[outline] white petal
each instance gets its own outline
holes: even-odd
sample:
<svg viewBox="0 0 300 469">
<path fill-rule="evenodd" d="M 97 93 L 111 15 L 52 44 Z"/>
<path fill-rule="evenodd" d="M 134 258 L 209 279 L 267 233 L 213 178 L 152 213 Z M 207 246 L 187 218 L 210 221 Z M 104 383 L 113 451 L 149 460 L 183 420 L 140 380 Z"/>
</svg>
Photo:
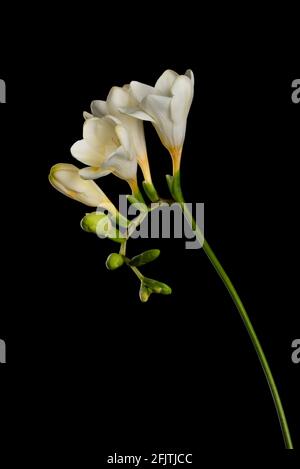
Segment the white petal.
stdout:
<svg viewBox="0 0 300 469">
<path fill-rule="evenodd" d="M 190 69 L 188 69 L 185 73 L 185 74 L 191 81 L 194 88 L 194 75 L 192 70 Z"/>
<path fill-rule="evenodd" d="M 78 160 L 85 164 L 95 167 L 100 167 L 105 159 L 111 154 L 121 145 L 115 130 L 116 124 L 111 118 L 106 117 L 104 118 L 91 118 L 86 121 L 83 127 L 83 139 L 75 143 L 71 148 L 72 155 Z"/>
<path fill-rule="evenodd" d="M 106 157 L 105 161 L 102 165 L 102 167 L 106 167 L 106 169 L 109 165 L 109 162 L 113 156 L 114 156 L 117 154 L 121 154 L 121 155 L 125 162 L 125 160 L 131 160 L 131 158 L 129 154 L 124 148 L 123 146 L 120 146 L 112 152 Z"/>
<path fill-rule="evenodd" d="M 84 123 L 83 130 L 83 138 L 94 148 L 101 151 L 102 148 L 109 142 L 113 142 L 115 136 L 114 127 L 114 123 L 110 119 L 104 118 L 93 118 L 88 120 Z M 116 140 L 114 145 L 119 146 L 118 142 Z"/>
<path fill-rule="evenodd" d="M 108 95 L 107 100 L 107 106 L 109 113 L 111 113 L 118 112 L 119 107 L 126 107 L 130 106 L 130 101 L 131 101 L 130 97 L 129 92 L 120 87 L 116 86 L 112 87 Z"/>
<path fill-rule="evenodd" d="M 97 179 L 101 177 L 103 177 L 111 173 L 111 171 L 109 170 L 104 170 L 100 167 L 92 167 L 88 166 L 90 167 L 86 167 L 79 170 L 79 174 L 83 179 L 92 180 Z"/>
<path fill-rule="evenodd" d="M 94 117 L 93 114 L 90 113 L 86 111 L 84 111 L 83 114 L 84 119 L 86 120 Z"/>
<path fill-rule="evenodd" d="M 126 124 L 126 128 L 130 137 L 131 149 L 130 151 L 135 158 L 144 158 L 147 154 L 145 138 L 143 121 L 135 118 L 128 118 L 129 122 Z"/>
<path fill-rule="evenodd" d="M 173 131 L 173 124 L 171 118 L 170 111 L 170 107 L 172 98 L 156 95 L 150 95 L 145 98 L 142 104 L 145 110 L 149 114 L 155 119 L 154 126 L 164 146 L 168 148 L 174 146 Z"/>
<path fill-rule="evenodd" d="M 170 119 L 171 115 L 170 114 L 170 110 L 171 98 L 163 96 L 157 95 L 148 95 L 143 101 L 142 105 L 146 112 L 157 122 L 161 122 L 167 120 L 165 119 Z"/>
<path fill-rule="evenodd" d="M 51 183 L 57 190 L 71 198 L 93 207 L 104 206 L 112 204 L 97 184 L 92 181 L 83 180 L 79 175 L 79 169 L 75 166 L 71 164 L 57 164 L 51 168 L 49 179 Z"/>
<path fill-rule="evenodd" d="M 79 161 L 87 165 L 92 166 L 99 166 L 103 160 L 103 156 L 92 147 L 88 144 L 86 140 L 83 139 L 78 141 L 73 144 L 70 150 L 73 157 L 77 159 Z"/>
<path fill-rule="evenodd" d="M 121 120 L 118 118 L 110 114 L 108 114 L 105 118 L 109 120 L 115 124 L 117 124 L 115 125 L 121 124 Z"/>
<path fill-rule="evenodd" d="M 137 108 L 119 108 L 119 111 L 122 113 L 126 114 L 131 117 L 141 120 L 153 122 L 155 122 L 153 118 L 146 113 L 142 111 Z"/>
<path fill-rule="evenodd" d="M 115 131 L 121 144 L 127 153 L 130 154 L 131 150 L 131 146 L 129 136 L 127 131 L 123 126 L 119 125 L 118 124 L 115 128 Z"/>
<path fill-rule="evenodd" d="M 102 166 L 102 167 L 106 169 L 110 169 L 114 174 L 120 178 L 128 181 L 129 180 L 136 178 L 137 167 L 137 163 L 136 159 L 128 160 L 127 154 L 123 148 L 124 147 L 120 147 L 115 154 L 110 157 Z"/>
<path fill-rule="evenodd" d="M 174 82 L 178 76 L 179 75 L 175 72 L 171 70 L 166 70 L 160 77 L 157 81 L 155 85 L 155 90 L 160 94 L 166 96 L 171 96 L 171 89 Z"/>
<path fill-rule="evenodd" d="M 135 99 L 139 102 L 141 102 L 147 95 L 156 93 L 155 89 L 152 87 L 136 81 L 132 81 L 130 84 L 130 89 Z"/>
<path fill-rule="evenodd" d="M 93 100 L 91 104 L 91 108 L 92 114 L 96 117 L 102 117 L 108 114 L 107 104 L 106 101 L 100 100 Z"/>
<path fill-rule="evenodd" d="M 193 96 L 193 86 L 191 80 L 186 76 L 180 75 L 175 81 L 172 88 L 172 92 L 173 96 L 171 104 L 171 114 L 173 122 L 177 123 L 181 121 L 186 119 L 192 102 Z"/>
</svg>

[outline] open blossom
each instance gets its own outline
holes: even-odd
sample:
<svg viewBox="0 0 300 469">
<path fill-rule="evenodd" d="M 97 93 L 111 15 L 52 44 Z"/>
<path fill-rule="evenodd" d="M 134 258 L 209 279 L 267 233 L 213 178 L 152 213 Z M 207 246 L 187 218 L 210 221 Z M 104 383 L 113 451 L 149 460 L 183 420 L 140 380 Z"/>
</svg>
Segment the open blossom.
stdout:
<svg viewBox="0 0 300 469">
<path fill-rule="evenodd" d="M 126 129 L 123 125 L 119 124 L 118 120 L 110 116 L 100 118 L 93 117 L 86 120 L 83 127 L 83 139 L 76 142 L 71 148 L 71 153 L 78 161 L 89 166 L 79 170 L 79 175 L 85 179 L 96 179 L 111 173 L 127 181 L 132 188 L 136 187 L 137 160 L 131 150 L 131 145 L 130 138 Z"/>
<path fill-rule="evenodd" d="M 163 144 L 169 151 L 172 157 L 173 163 L 173 172 L 179 171 L 182 149 L 185 137 L 187 118 L 193 98 L 194 90 L 194 78 L 193 73 L 190 69 L 183 75 L 179 75 L 175 72 L 171 70 L 166 70 L 157 81 L 154 87 L 135 81 L 130 82 L 130 91 L 135 100 L 138 102 L 138 106 L 128 107 L 124 106 L 121 111 L 128 115 L 135 118 L 152 122 Z"/>
<path fill-rule="evenodd" d="M 88 206 L 102 208 L 108 210 L 111 214 L 116 215 L 117 211 L 115 207 L 105 194 L 94 181 L 82 179 L 79 174 L 80 170 L 72 164 L 60 163 L 53 166 L 50 171 L 49 180 L 53 187 L 63 194 Z"/>
<path fill-rule="evenodd" d="M 130 92 L 129 85 L 125 85 L 122 87 L 113 86 L 107 97 L 106 101 L 100 100 L 94 100 L 91 104 L 91 110 L 92 114 L 88 113 L 84 113 L 84 117 L 88 119 L 94 116 L 97 117 L 113 116 L 118 123 L 127 130 L 129 145 L 129 152 L 134 159 L 136 159 L 142 170 L 144 178 L 147 183 L 151 183 L 151 177 L 144 133 L 143 123 L 142 121 L 124 114 L 119 110 L 123 108 L 133 108 L 139 105 L 138 103 Z"/>
</svg>

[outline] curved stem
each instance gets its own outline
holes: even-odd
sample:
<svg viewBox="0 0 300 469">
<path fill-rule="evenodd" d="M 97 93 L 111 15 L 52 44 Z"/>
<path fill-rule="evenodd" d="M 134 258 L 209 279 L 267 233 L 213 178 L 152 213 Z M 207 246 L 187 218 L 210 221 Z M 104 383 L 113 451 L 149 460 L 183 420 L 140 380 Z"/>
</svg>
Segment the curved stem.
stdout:
<svg viewBox="0 0 300 469">
<path fill-rule="evenodd" d="M 140 281 L 142 281 L 144 278 L 144 276 L 137 267 L 130 265 L 130 260 L 127 256 L 126 258 L 125 250 L 126 252 L 126 247 L 125 249 L 123 248 L 122 250 L 122 245 L 119 253 L 124 256 L 125 262 L 125 263 L 135 274 Z"/>
<path fill-rule="evenodd" d="M 279 420 L 285 445 L 286 449 L 293 449 L 293 446 L 286 417 L 276 384 L 273 377 L 270 367 L 259 340 L 257 336 L 251 321 L 241 300 L 233 284 L 209 244 L 205 239 L 203 234 L 197 224 L 184 201 L 183 198 L 176 201 L 179 202 L 184 213 L 191 226 L 195 231 L 197 239 L 202 246 L 205 253 L 227 289 L 237 309 L 249 335 L 258 356 L 272 395 Z"/>
<path fill-rule="evenodd" d="M 126 256 L 126 255 L 127 239 L 126 239 L 121 243 L 119 253 L 120 254 L 124 256 Z"/>
<path fill-rule="evenodd" d="M 142 281 L 144 278 L 143 274 L 142 274 L 138 268 L 130 265 L 129 266 L 131 269 L 133 271 L 140 281 Z"/>
<path fill-rule="evenodd" d="M 267 380 L 274 402 L 280 423 L 286 449 L 293 449 L 293 446 L 286 417 L 275 381 L 274 380 L 270 367 L 259 340 L 250 319 L 242 302 L 234 286 L 208 243 L 204 239 L 203 249 L 212 264 L 229 292 L 246 328 L 259 359 Z"/>
</svg>

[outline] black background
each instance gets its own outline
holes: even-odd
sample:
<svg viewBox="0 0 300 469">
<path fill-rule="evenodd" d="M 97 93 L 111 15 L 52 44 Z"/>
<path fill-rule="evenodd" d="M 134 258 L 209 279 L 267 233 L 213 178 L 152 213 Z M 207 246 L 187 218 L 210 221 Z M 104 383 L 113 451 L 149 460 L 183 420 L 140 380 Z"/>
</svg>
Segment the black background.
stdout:
<svg viewBox="0 0 300 469">
<path fill-rule="evenodd" d="M 108 272 L 104 260 L 116 246 L 81 231 L 79 223 L 87 208 L 54 191 L 46 180 L 50 167 L 57 162 L 73 162 L 68 148 L 82 136 L 82 110 L 88 110 L 91 99 L 105 99 L 110 87 L 136 80 L 152 84 L 167 67 L 182 73 L 191 67 L 195 75 L 195 96 L 189 118 L 182 167 L 182 184 L 187 201 L 205 202 L 205 232 L 243 300 L 266 352 L 282 398 L 296 448 L 300 444 L 299 367 L 291 362 L 291 341 L 298 337 L 298 276 L 294 269 L 298 262 L 298 168 L 300 106 L 291 102 L 291 82 L 300 76 L 300 66 L 293 49 L 294 41 L 286 37 L 284 43 L 278 27 L 274 33 L 269 23 L 235 24 L 235 30 L 214 28 L 202 34 L 201 24 L 191 27 L 184 17 L 185 32 L 175 34 L 170 21 L 167 28 L 160 22 L 138 27 L 133 21 L 128 32 L 119 16 L 117 23 L 98 34 L 96 24 L 70 22 L 64 35 L 65 23 L 58 20 L 46 29 L 38 23 L 33 37 L 16 45 L 9 41 L 0 76 L 7 84 L 7 104 L 0 107 L 2 135 L 3 265 L 5 276 L 0 336 L 7 342 L 7 366 L 0 366 L 14 397 L 14 409 L 34 420 L 38 429 L 54 423 L 53 444 L 65 446 L 70 437 L 70 450 L 103 460 L 114 451 L 131 454 L 188 450 L 198 454 L 216 447 L 229 450 L 283 449 L 283 442 L 270 394 L 253 348 L 228 294 L 202 251 L 188 251 L 181 240 L 138 240 L 130 242 L 129 253 L 133 255 L 147 248 L 160 247 L 162 256 L 144 272 L 173 286 L 173 295 L 168 297 L 152 296 L 147 304 L 139 303 L 137 280 L 128 271 Z M 170 160 L 151 127 L 146 125 L 148 151 L 154 180 L 162 195 L 168 195 L 163 175 L 171 171 Z M 128 188 L 125 183 L 109 175 L 100 185 L 113 200 Z M 21 434 L 27 427 L 25 417 L 20 425 Z M 113 23 L 111 16 L 106 16 L 106 22 Z"/>
</svg>

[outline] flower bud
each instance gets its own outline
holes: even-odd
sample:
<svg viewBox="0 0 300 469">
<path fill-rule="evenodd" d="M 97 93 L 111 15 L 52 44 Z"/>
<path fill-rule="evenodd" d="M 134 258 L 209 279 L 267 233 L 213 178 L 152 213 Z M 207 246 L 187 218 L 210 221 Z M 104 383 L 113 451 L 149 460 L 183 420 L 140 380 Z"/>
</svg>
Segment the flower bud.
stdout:
<svg viewBox="0 0 300 469">
<path fill-rule="evenodd" d="M 168 295 L 172 293 L 172 289 L 166 284 L 162 282 L 144 277 L 143 281 L 143 285 L 148 288 L 151 292 L 159 294 Z"/>
<path fill-rule="evenodd" d="M 87 213 L 80 223 L 81 227 L 84 231 L 94 233 L 101 238 L 108 238 L 116 242 L 121 243 L 125 241 L 125 237 L 122 234 L 112 223 L 110 217 L 102 213 L 96 212 Z"/>
<path fill-rule="evenodd" d="M 158 249 L 152 249 L 144 252 L 134 257 L 130 260 L 129 265 L 136 267 L 138 267 L 144 265 L 153 261 L 160 255 L 160 250 Z"/>
<path fill-rule="evenodd" d="M 108 216 L 103 213 L 93 212 L 91 213 L 87 213 L 83 219 L 81 221 L 81 227 L 84 231 L 93 233 L 97 233 L 97 228 L 99 221 L 104 220 Z"/>
<path fill-rule="evenodd" d="M 147 302 L 151 294 L 151 290 L 149 290 L 141 281 L 141 284 L 139 292 L 139 296 L 141 301 L 143 302 Z"/>
<path fill-rule="evenodd" d="M 124 263 L 124 257 L 121 255 L 117 253 L 111 253 L 108 257 L 106 261 L 106 266 L 108 270 L 115 270 L 122 266 Z"/>
</svg>

